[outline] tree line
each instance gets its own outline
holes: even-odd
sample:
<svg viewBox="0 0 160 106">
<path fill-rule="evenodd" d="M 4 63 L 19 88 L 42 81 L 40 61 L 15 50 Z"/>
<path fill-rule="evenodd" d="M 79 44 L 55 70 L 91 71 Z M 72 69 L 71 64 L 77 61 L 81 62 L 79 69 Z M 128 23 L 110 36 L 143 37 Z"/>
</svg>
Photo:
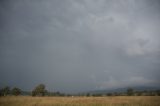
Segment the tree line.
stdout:
<svg viewBox="0 0 160 106">
<path fill-rule="evenodd" d="M 15 87 L 11 89 L 9 88 L 11 87 L 7 86 L 1 89 L 0 90 L 0 96 L 14 95 L 17 96 L 21 94 L 21 89 L 20 89 L 16 87 Z"/>
<path fill-rule="evenodd" d="M 123 92 L 115 92 L 101 93 L 87 93 L 86 96 L 94 96 L 92 97 L 96 96 L 94 97 L 98 96 L 96 97 L 101 96 L 160 96 L 160 90 L 135 90 L 132 88 L 127 88 L 129 89 L 125 89 L 127 90 Z"/>
<path fill-rule="evenodd" d="M 30 92 L 22 91 L 20 88 L 16 87 L 12 88 L 12 89 L 8 86 L 5 87 L 0 89 L 0 96 L 15 95 L 13 96 L 24 95 L 30 95 L 34 97 L 35 96 L 67 96 L 65 95 L 70 96 L 69 94 L 65 94 L 60 92 L 51 92 L 47 91 L 45 85 L 44 84 L 40 84 L 38 85 Z"/>
<path fill-rule="evenodd" d="M 25 92 L 20 89 L 21 88 L 15 87 L 11 89 L 9 88 L 11 87 L 7 86 L 3 88 L 0 89 L 0 96 L 14 95 L 15 96 L 22 95 L 26 94 L 24 95 L 30 95 L 34 97 L 35 96 L 72 96 L 74 95 L 69 94 L 65 94 L 60 92 L 51 92 L 47 91 L 45 86 L 44 84 L 40 84 L 38 85 L 29 93 L 30 92 Z M 127 92 L 114 92 L 110 93 L 112 92 L 104 93 L 87 93 L 75 94 L 74 96 L 85 96 L 90 97 L 90 96 L 94 97 L 101 96 L 160 96 L 160 90 L 152 90 L 146 91 L 148 90 L 141 91 L 137 91 L 132 88 L 129 88 L 125 91 Z"/>
</svg>

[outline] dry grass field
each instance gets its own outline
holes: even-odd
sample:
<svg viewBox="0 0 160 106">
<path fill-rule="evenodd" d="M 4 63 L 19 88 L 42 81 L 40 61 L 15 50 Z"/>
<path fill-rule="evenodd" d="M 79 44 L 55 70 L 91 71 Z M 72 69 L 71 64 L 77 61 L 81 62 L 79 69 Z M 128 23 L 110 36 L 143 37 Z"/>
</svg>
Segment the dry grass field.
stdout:
<svg viewBox="0 0 160 106">
<path fill-rule="evenodd" d="M 156 96 L 125 96 L 107 97 L 39 97 L 21 96 L 16 96 L 18 97 L 12 96 L 8 96 L 6 97 L 0 97 L 0 106 L 160 106 L 160 97 Z"/>
</svg>

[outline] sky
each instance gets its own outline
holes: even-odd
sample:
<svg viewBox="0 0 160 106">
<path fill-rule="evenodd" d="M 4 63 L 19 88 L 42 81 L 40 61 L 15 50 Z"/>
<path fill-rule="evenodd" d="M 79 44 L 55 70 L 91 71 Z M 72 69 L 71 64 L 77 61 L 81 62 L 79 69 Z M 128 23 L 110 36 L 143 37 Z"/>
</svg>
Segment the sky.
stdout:
<svg viewBox="0 0 160 106">
<path fill-rule="evenodd" d="M 155 86 L 160 85 L 160 26 L 160 0 L 0 0 L 0 87 L 7 86 L 13 87 L 15 86 L 25 90 L 32 90 L 37 85 L 41 83 L 45 84 L 47 89 L 50 91 L 59 91 L 67 93 L 73 93 L 93 90 L 110 89 L 139 86 Z"/>
</svg>

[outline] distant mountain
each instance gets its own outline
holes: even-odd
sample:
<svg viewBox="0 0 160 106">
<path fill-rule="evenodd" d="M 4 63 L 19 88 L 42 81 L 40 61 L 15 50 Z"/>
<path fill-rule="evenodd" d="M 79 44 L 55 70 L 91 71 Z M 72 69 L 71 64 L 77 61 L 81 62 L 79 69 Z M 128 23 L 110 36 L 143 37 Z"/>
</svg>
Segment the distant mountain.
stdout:
<svg viewBox="0 0 160 106">
<path fill-rule="evenodd" d="M 86 92 L 84 93 L 97 94 L 102 94 L 111 93 L 118 92 L 116 93 L 126 92 L 128 88 L 131 88 L 135 90 L 136 91 L 143 91 L 148 90 L 146 91 L 156 90 L 160 90 L 160 87 L 156 87 L 146 86 L 136 86 L 134 87 L 127 87 L 123 88 L 111 89 L 95 90 Z"/>
</svg>

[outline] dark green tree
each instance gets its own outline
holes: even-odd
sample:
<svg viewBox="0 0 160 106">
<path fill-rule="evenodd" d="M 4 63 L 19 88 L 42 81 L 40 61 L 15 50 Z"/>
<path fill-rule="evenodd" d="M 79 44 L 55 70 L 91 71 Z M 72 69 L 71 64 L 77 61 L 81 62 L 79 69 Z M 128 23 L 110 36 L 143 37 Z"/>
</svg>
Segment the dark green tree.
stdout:
<svg viewBox="0 0 160 106">
<path fill-rule="evenodd" d="M 10 94 L 10 87 L 7 86 L 3 88 L 0 90 L 0 95 L 2 96 L 6 96 Z"/>
<path fill-rule="evenodd" d="M 13 95 L 17 96 L 21 94 L 21 89 L 15 87 L 15 89 L 14 87 L 11 91 L 12 95 Z"/>
<path fill-rule="evenodd" d="M 107 93 L 107 96 L 112 96 L 112 93 Z"/>
<path fill-rule="evenodd" d="M 127 95 L 129 96 L 133 96 L 134 94 L 134 90 L 132 88 L 128 88 L 127 91 Z"/>
<path fill-rule="evenodd" d="M 86 94 L 87 98 L 88 97 L 92 95 L 89 93 Z"/>
<path fill-rule="evenodd" d="M 3 96 L 3 89 L 0 89 L 0 96 Z"/>
<path fill-rule="evenodd" d="M 159 97 L 160 95 L 160 90 L 156 90 L 156 93 Z"/>
<path fill-rule="evenodd" d="M 45 96 L 45 95 L 47 92 L 46 88 L 45 90 L 45 85 L 43 84 L 38 84 L 40 85 L 36 86 L 32 92 L 32 96 Z"/>
</svg>

